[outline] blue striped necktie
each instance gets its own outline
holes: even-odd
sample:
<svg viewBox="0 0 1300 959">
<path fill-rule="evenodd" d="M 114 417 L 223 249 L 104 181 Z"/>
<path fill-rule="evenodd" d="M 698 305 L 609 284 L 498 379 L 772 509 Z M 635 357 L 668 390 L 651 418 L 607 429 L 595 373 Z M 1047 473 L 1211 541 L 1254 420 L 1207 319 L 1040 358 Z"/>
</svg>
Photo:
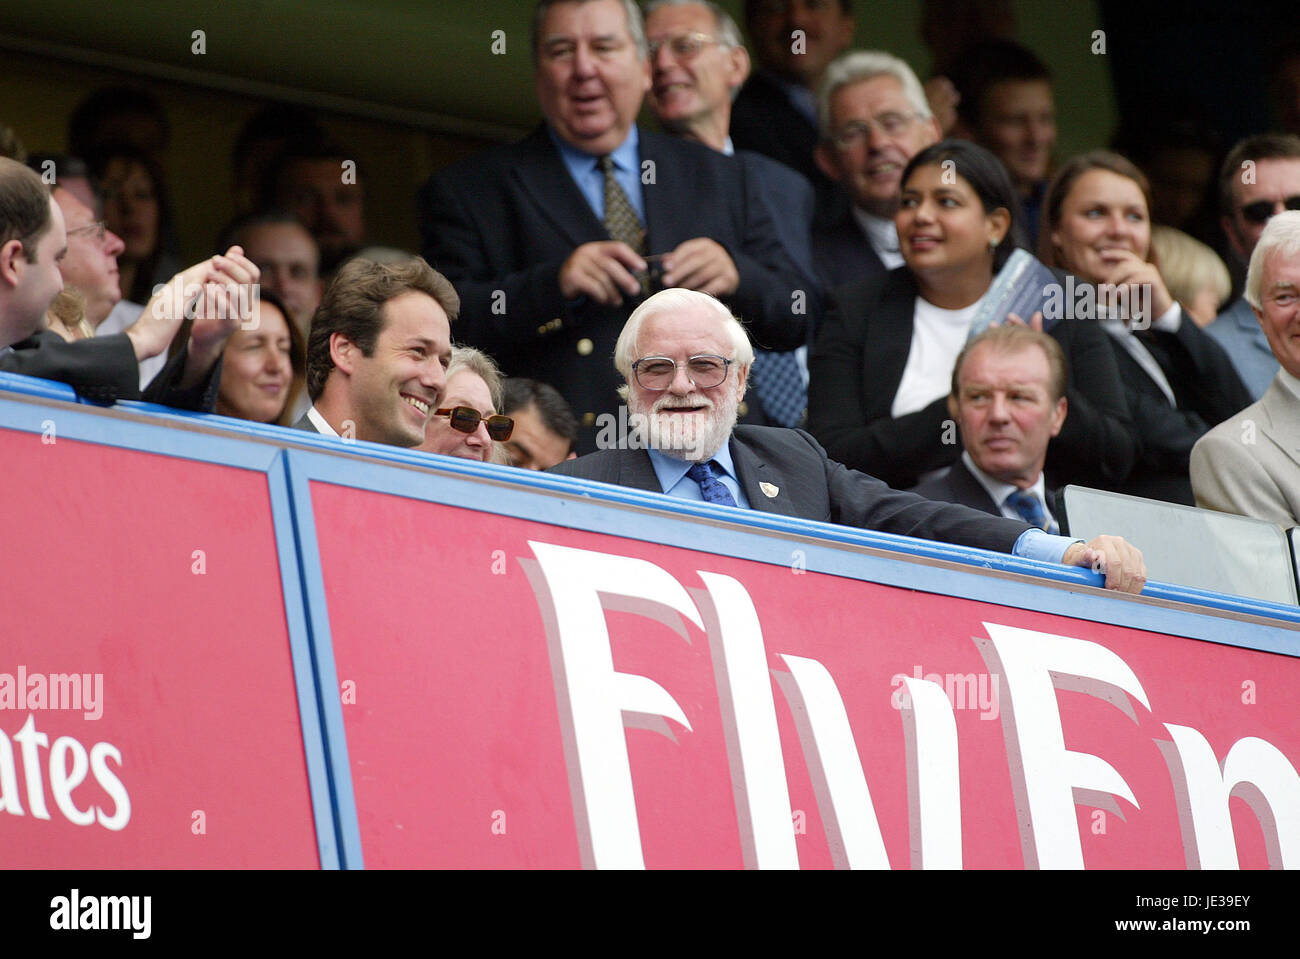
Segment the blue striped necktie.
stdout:
<svg viewBox="0 0 1300 959">
<path fill-rule="evenodd" d="M 1039 529 L 1046 529 L 1048 524 L 1047 516 L 1037 496 L 1032 492 L 1025 490 L 1017 490 L 1006 498 L 1006 504 L 1010 505 L 1025 521 Z"/>
</svg>

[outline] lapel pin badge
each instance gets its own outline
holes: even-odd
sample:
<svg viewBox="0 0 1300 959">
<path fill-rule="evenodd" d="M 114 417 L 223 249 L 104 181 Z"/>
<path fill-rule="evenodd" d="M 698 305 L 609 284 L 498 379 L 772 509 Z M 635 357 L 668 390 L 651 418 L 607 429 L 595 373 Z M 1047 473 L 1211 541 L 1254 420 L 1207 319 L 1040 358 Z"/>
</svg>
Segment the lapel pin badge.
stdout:
<svg viewBox="0 0 1300 959">
<path fill-rule="evenodd" d="M 759 486 L 764 495 L 770 498 L 775 498 L 779 492 L 779 488 L 772 484 L 765 482 L 760 482 Z"/>
</svg>

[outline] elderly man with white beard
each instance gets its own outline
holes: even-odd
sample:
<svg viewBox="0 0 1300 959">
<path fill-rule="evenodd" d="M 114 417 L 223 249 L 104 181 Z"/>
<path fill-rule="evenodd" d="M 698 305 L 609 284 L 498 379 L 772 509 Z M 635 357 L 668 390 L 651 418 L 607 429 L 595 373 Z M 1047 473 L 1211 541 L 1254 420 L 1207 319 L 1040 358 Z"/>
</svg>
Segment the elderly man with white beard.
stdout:
<svg viewBox="0 0 1300 959">
<path fill-rule="evenodd" d="M 736 508 L 749 509 L 1006 552 L 1022 557 L 1105 570 L 1106 588 L 1139 593 L 1147 575 L 1140 552 L 1121 538 L 1103 535 L 1088 543 L 1050 534 L 1020 522 L 894 490 L 877 479 L 830 460 L 811 436 L 802 430 L 735 425 L 738 405 L 744 395 L 754 351 L 742 326 L 724 305 L 707 293 L 671 288 L 648 298 L 629 317 L 615 345 L 615 364 L 626 383 L 622 389 L 634 428 L 617 445 L 552 467 L 552 472 Z"/>
</svg>

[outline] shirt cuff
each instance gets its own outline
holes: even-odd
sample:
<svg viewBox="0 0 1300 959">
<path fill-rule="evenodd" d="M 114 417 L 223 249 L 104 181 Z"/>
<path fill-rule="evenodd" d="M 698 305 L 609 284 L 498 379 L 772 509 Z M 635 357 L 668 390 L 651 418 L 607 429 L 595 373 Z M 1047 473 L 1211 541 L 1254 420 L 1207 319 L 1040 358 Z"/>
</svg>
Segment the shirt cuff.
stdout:
<svg viewBox="0 0 1300 959">
<path fill-rule="evenodd" d="M 1168 310 L 1153 322 L 1152 329 L 1176 335 L 1180 327 L 1182 319 L 1182 311 L 1176 301 Z"/>
<path fill-rule="evenodd" d="M 1070 546 L 1084 541 L 1066 536 L 1053 535 L 1037 528 L 1030 528 L 1020 535 L 1013 547 L 1012 554 L 1018 557 L 1028 559 L 1059 564 L 1063 562 L 1065 553 Z"/>
</svg>

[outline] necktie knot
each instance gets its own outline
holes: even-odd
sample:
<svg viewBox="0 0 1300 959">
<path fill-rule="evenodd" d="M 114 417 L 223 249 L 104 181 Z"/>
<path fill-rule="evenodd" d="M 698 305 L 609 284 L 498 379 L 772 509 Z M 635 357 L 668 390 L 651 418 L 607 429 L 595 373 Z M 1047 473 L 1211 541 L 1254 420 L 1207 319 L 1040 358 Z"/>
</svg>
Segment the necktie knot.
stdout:
<svg viewBox="0 0 1300 959">
<path fill-rule="evenodd" d="M 700 486 L 704 501 L 719 505 L 736 506 L 738 505 L 726 486 L 716 478 L 716 471 L 715 462 L 711 460 L 705 463 L 695 463 L 687 471 L 687 475 Z"/>
</svg>

